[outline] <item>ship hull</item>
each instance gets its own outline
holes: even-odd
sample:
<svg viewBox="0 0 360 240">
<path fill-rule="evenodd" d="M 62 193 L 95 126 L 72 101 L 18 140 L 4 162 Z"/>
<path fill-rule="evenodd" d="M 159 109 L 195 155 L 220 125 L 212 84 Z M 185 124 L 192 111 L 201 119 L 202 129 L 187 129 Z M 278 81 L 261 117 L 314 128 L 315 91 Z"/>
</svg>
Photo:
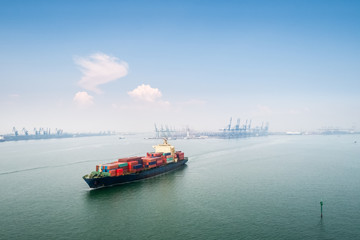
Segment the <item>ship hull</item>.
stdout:
<svg viewBox="0 0 360 240">
<path fill-rule="evenodd" d="M 137 173 L 133 173 L 131 174 L 113 177 L 91 178 L 87 178 L 83 177 L 83 178 L 90 188 L 98 188 L 111 186 L 115 185 L 128 183 L 152 177 L 172 171 L 181 167 L 185 165 L 185 164 L 188 160 L 186 157 L 184 160 L 180 160 L 176 162 L 150 169 Z"/>
</svg>

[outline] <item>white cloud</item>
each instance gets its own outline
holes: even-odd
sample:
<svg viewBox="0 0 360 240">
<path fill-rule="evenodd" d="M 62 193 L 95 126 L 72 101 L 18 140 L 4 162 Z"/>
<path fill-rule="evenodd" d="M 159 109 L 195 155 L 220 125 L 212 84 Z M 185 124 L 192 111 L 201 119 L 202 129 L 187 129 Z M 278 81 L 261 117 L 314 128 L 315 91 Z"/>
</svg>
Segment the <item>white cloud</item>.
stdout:
<svg viewBox="0 0 360 240">
<path fill-rule="evenodd" d="M 89 95 L 88 93 L 83 91 L 84 92 L 80 92 L 76 93 L 73 99 L 75 103 L 76 102 L 79 106 L 88 106 L 93 104 L 93 96 Z"/>
<path fill-rule="evenodd" d="M 90 91 L 97 93 L 103 92 L 98 88 L 98 86 L 115 80 L 125 76 L 128 74 L 128 64 L 123 61 L 119 61 L 119 59 L 102 53 L 98 53 L 90 56 L 91 57 L 85 58 L 79 57 L 75 58 L 75 63 L 80 66 L 82 71 L 83 75 L 81 79 L 78 84 L 83 88 Z"/>
<path fill-rule="evenodd" d="M 162 97 L 162 94 L 159 89 L 155 88 L 153 88 L 149 85 L 142 84 L 133 90 L 127 93 L 134 99 L 149 102 L 154 102 L 158 100 Z"/>
</svg>

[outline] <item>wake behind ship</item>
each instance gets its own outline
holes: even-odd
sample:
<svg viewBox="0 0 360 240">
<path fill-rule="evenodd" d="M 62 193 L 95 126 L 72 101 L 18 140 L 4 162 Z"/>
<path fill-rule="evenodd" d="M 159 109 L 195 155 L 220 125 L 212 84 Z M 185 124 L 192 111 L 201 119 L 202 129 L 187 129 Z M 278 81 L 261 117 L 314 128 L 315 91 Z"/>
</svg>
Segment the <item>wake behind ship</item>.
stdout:
<svg viewBox="0 0 360 240">
<path fill-rule="evenodd" d="M 105 164 L 96 165 L 96 171 L 82 177 L 90 188 L 97 188 L 104 187 L 131 182 L 151 177 L 174 170 L 184 165 L 188 161 L 188 157 L 184 157 L 184 153 L 180 151 L 175 151 L 175 147 L 169 144 L 165 138 L 164 143 L 154 146 L 155 152 L 147 153 L 146 156 L 138 157 L 121 158 L 114 162 Z"/>
</svg>

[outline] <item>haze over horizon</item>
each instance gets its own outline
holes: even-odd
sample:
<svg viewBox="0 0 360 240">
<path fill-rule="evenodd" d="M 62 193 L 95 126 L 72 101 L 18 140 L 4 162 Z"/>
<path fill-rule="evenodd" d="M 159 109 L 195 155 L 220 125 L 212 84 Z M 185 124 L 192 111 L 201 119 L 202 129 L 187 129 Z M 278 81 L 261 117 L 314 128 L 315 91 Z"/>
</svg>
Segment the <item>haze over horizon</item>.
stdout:
<svg viewBox="0 0 360 240">
<path fill-rule="evenodd" d="M 155 123 L 181 128 L 186 126 L 198 130 L 216 130 L 226 126 L 231 116 L 236 123 L 236 118 L 252 120 L 253 126 L 269 121 L 271 131 L 310 131 L 325 127 L 354 128 L 360 130 L 360 25 L 360 2 L 355 1 L 136 1 L 1 1 L 0 6 L 0 105 L 0 134 L 10 133 L 14 125 L 19 131 L 24 127 L 31 131 L 35 127 L 60 128 L 67 132 L 82 132 L 111 130 L 122 131 L 152 131 Z"/>
</svg>

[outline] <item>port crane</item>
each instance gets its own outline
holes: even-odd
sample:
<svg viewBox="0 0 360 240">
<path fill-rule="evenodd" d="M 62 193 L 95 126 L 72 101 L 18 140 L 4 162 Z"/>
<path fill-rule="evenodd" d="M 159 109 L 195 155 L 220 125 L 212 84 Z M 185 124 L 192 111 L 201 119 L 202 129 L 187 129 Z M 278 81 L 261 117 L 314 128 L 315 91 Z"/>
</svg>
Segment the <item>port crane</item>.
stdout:
<svg viewBox="0 0 360 240">
<path fill-rule="evenodd" d="M 58 129 L 56 128 L 55 130 L 57 135 L 62 135 L 63 131 L 62 129 Z"/>
<path fill-rule="evenodd" d="M 155 126 L 156 138 L 157 138 L 161 137 L 159 135 L 159 131 L 155 123 L 154 125 Z"/>
<path fill-rule="evenodd" d="M 17 136 L 19 135 L 18 130 L 14 127 L 13 126 L 13 131 L 16 137 Z"/>
<path fill-rule="evenodd" d="M 239 131 L 240 127 L 240 118 L 237 119 L 237 125 L 236 123 L 235 130 L 238 131 Z"/>
<path fill-rule="evenodd" d="M 24 128 L 22 130 L 27 137 L 29 135 L 27 130 Z"/>
</svg>

